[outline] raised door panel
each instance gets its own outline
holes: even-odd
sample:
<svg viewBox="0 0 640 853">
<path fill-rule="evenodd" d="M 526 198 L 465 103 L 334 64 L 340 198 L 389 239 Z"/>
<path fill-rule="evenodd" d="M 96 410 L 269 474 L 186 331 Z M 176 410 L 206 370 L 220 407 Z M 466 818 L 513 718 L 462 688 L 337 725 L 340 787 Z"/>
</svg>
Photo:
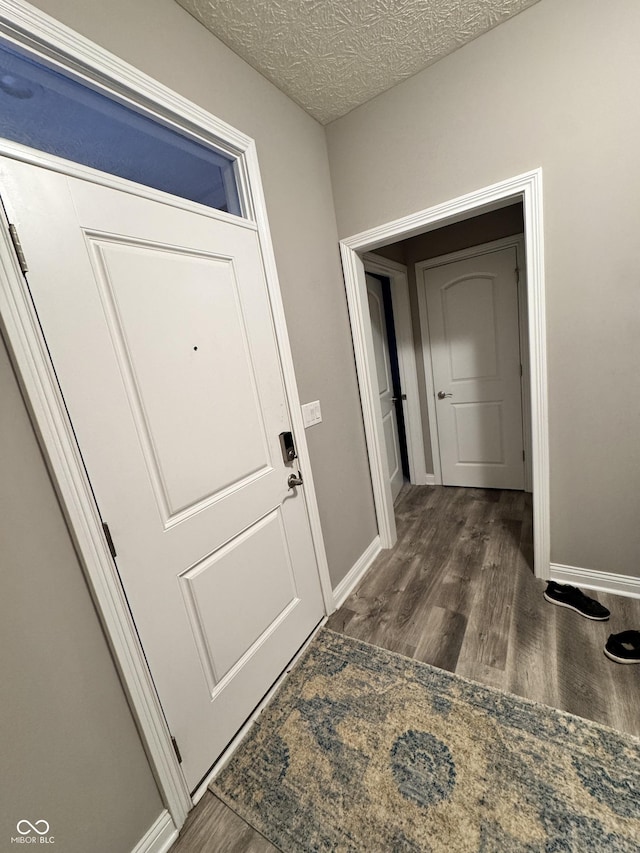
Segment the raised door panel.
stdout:
<svg viewBox="0 0 640 853">
<path fill-rule="evenodd" d="M 388 396 L 392 393 L 391 376 L 388 355 L 387 335 L 382 302 L 379 294 L 368 288 L 368 298 L 374 349 L 376 372 L 379 395 L 387 400 L 388 407 Z"/>
<path fill-rule="evenodd" d="M 298 601 L 294 571 L 280 510 L 274 511 L 181 575 L 182 589 L 208 692 L 213 699 L 235 667 L 241 666 L 244 658 L 250 656 L 273 628 Z"/>
<path fill-rule="evenodd" d="M 452 404 L 453 421 L 455 431 L 456 465 L 505 465 L 503 406 L 501 402 L 473 402 L 467 403 Z"/>
<path fill-rule="evenodd" d="M 184 518 L 185 511 L 197 512 L 206 503 L 271 466 L 255 374 L 237 287 L 233 258 L 173 250 L 165 245 L 148 245 L 107 240 L 89 237 L 95 260 L 96 276 L 104 309 L 156 497 L 165 525 Z M 234 412 L 234 418 L 225 417 L 224 412 Z"/>
<path fill-rule="evenodd" d="M 444 340 L 446 344 L 451 382 L 496 378 L 498 371 L 498 343 L 496 329 L 495 276 L 474 276 L 451 282 L 442 291 L 442 309 L 444 325 Z"/>
<path fill-rule="evenodd" d="M 399 490 L 396 486 L 398 479 L 402 484 L 402 477 L 401 460 L 399 452 L 399 441 L 395 413 L 391 410 L 383 419 L 383 426 L 388 467 L 389 472 L 392 485 L 392 493 L 394 500 Z"/>
</svg>

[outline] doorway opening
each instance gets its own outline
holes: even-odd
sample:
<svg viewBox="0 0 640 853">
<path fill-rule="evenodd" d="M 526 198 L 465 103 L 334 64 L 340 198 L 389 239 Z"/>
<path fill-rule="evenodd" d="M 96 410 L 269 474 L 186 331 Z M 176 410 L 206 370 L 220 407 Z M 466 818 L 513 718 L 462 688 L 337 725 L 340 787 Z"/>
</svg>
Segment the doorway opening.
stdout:
<svg viewBox="0 0 640 853">
<path fill-rule="evenodd" d="M 404 375 L 399 391 L 404 418 L 410 483 L 417 485 L 437 484 L 533 491 L 534 572 L 537 577 L 549 577 L 548 453 L 541 187 L 541 171 L 537 170 L 350 238 L 341 244 L 381 547 L 392 548 L 396 538 L 391 469 L 380 400 L 380 371 L 376 371 L 376 331 L 372 327 L 367 283 L 372 273 L 388 277 L 394 311 L 392 318 Z M 402 308 L 394 310 L 397 293 Z"/>
<path fill-rule="evenodd" d="M 411 297 L 411 319 L 418 374 L 419 420 L 428 453 L 426 474 L 421 481 L 438 485 L 512 489 L 531 491 L 531 457 L 525 263 L 522 230 L 522 206 L 518 203 L 379 249 L 378 254 L 402 255 L 407 266 Z M 442 247 L 456 247 L 456 251 L 441 255 Z"/>
</svg>

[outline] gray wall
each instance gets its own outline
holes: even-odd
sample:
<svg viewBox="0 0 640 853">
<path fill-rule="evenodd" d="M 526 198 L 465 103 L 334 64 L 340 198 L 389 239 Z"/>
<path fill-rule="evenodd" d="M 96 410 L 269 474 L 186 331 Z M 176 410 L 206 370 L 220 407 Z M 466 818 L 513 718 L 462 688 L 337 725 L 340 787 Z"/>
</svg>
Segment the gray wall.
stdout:
<svg viewBox="0 0 640 853">
<path fill-rule="evenodd" d="M 419 400 L 423 430 L 426 469 L 427 473 L 434 473 L 431 445 L 425 376 L 415 266 L 419 262 L 514 235 L 523 233 L 524 225 L 522 203 L 517 203 L 437 229 L 376 249 L 376 253 L 407 266 L 407 274 L 416 361 Z"/>
<path fill-rule="evenodd" d="M 640 111 L 638 107 L 640 4 L 633 0 L 604 4 L 596 0 L 544 0 L 417 75 L 328 126 L 327 133 L 339 234 L 344 237 L 540 166 L 543 170 L 546 268 L 551 474 L 551 538 L 552 562 L 634 576 L 640 575 L 640 492 L 638 488 L 640 403 L 640 280 L 636 244 L 640 226 Z"/>
<path fill-rule="evenodd" d="M 3 344 L 0 337 L 0 493 L 2 594 L 0 598 L 2 701 L 1 721 L 2 769 L 0 784 L 0 850 L 12 849 L 9 838 L 17 836 L 16 825 L 20 820 L 48 820 L 57 850 L 72 853 L 128 853 L 164 809 L 106 643 Z"/>
<path fill-rule="evenodd" d="M 109 4 L 71 0 L 35 0 L 35 5 L 257 140 L 257 147 L 300 394 L 302 402 L 320 399 L 324 421 L 307 432 L 332 580 L 336 586 L 377 533 L 340 262 L 324 131 L 313 119 L 207 31 L 172 0 L 112 0 Z"/>
</svg>

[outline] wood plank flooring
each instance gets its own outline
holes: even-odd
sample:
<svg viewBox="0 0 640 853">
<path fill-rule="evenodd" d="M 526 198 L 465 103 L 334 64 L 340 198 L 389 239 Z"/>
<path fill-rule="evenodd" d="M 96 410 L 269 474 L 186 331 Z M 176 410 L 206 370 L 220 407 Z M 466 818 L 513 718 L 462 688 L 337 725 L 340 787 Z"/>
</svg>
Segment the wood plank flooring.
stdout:
<svg viewBox="0 0 640 853">
<path fill-rule="evenodd" d="M 407 486 L 395 506 L 399 541 L 393 550 L 381 554 L 360 585 L 326 624 L 332 629 L 478 681 L 640 736 L 640 667 L 613 664 L 602 652 L 608 634 L 640 626 L 640 600 L 592 593 L 612 611 L 611 621 L 602 623 L 587 620 L 572 611 L 547 603 L 542 596 L 546 584 L 533 577 L 532 522 L 531 496 L 523 492 L 463 488 Z"/>
<path fill-rule="evenodd" d="M 200 802 L 190 813 L 177 841 L 171 848 L 171 853 L 278 853 L 278 849 L 269 842 L 211 793 L 207 792 Z"/>
<path fill-rule="evenodd" d="M 354 592 L 326 624 L 334 630 L 484 683 L 640 736 L 640 666 L 622 666 L 607 660 L 602 651 L 608 634 L 640 626 L 640 600 L 595 594 L 612 612 L 610 622 L 597 623 L 543 600 L 544 583 L 533 578 L 531 496 L 521 492 L 462 488 L 405 486 L 395 507 L 399 539 L 394 549 L 382 553 Z M 209 792 L 191 814 L 171 853 L 274 853 L 275 848 Z"/>
</svg>

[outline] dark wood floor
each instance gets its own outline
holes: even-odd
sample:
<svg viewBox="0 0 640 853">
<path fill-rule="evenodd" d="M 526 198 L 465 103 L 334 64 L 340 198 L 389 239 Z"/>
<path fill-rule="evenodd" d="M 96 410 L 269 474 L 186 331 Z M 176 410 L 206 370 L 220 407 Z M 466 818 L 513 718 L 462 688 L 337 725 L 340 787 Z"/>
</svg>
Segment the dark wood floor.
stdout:
<svg viewBox="0 0 640 853">
<path fill-rule="evenodd" d="M 328 627 L 489 685 L 562 709 L 636 735 L 640 735 L 640 667 L 617 665 L 604 657 L 603 646 L 610 633 L 640 626 L 640 600 L 592 593 L 611 610 L 611 621 L 601 623 L 585 619 L 574 612 L 545 602 L 543 594 L 546 584 L 533 577 L 531 496 L 523 492 L 460 488 L 408 486 L 395 506 L 399 540 L 393 551 L 383 552 L 358 588 L 328 621 Z"/>
<path fill-rule="evenodd" d="M 279 853 L 278 849 L 269 842 L 211 793 L 207 793 L 189 815 L 178 840 L 171 848 L 171 853 Z"/>
<path fill-rule="evenodd" d="M 610 622 L 596 623 L 543 600 L 544 583 L 533 578 L 531 497 L 521 492 L 461 488 L 405 486 L 396 505 L 398 541 L 393 550 L 382 552 L 360 585 L 326 624 L 332 629 L 487 684 L 640 736 L 640 666 L 620 666 L 608 660 L 602 652 L 608 634 L 640 626 L 640 600 L 595 594 L 612 611 Z M 276 849 L 209 793 L 193 811 L 172 853 L 273 853 Z"/>
</svg>

